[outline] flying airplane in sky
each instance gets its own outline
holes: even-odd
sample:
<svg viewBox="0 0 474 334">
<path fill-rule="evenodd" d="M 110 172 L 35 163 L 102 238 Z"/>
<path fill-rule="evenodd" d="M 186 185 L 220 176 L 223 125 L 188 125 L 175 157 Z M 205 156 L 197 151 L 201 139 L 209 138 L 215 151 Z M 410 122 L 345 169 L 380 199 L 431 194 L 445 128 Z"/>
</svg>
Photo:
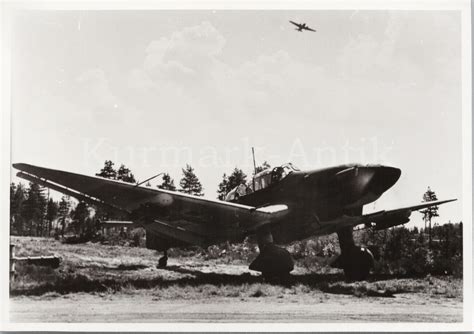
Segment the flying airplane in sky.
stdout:
<svg viewBox="0 0 474 334">
<path fill-rule="evenodd" d="M 159 266 L 166 266 L 168 248 L 194 245 L 207 246 L 224 242 L 242 242 L 247 236 L 256 236 L 260 253 L 248 268 L 261 272 L 266 277 L 286 277 L 293 269 L 293 261 L 289 252 L 279 245 L 311 237 L 337 233 L 341 252 L 334 265 L 343 269 L 347 278 L 351 280 L 366 279 L 374 263 L 373 255 L 367 248 L 356 246 L 353 237 L 353 227 L 361 226 L 378 230 L 407 223 L 412 212 L 456 200 L 433 201 L 391 210 L 385 210 L 363 215 L 363 206 L 376 200 L 397 182 L 401 174 L 400 169 L 386 166 L 351 164 L 316 170 L 302 171 L 290 163 L 263 171 L 255 175 L 250 185 L 239 185 L 227 194 L 226 201 L 213 200 L 181 193 L 63 171 L 39 167 L 18 162 L 12 166 L 19 170 L 17 176 L 76 198 L 87 203 L 101 206 L 119 214 L 129 224 L 144 227 L 146 231 L 146 247 L 164 252 L 164 256 L 159 260 Z"/>
<path fill-rule="evenodd" d="M 298 27 L 294 30 L 297 30 L 301 32 L 301 31 L 306 30 L 315 32 L 317 31 L 310 28 L 304 23 L 301 24 L 299 23 L 294 22 L 290 20 L 289 22 Z"/>
</svg>

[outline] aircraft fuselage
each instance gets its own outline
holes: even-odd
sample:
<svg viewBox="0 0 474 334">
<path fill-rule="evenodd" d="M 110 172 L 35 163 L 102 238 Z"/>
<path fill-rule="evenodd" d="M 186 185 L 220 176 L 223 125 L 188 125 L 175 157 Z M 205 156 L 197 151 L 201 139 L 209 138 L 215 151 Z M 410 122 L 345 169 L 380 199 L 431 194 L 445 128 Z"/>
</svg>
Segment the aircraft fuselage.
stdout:
<svg viewBox="0 0 474 334">
<path fill-rule="evenodd" d="M 335 232 L 336 225 L 330 223 L 343 215 L 361 215 L 363 206 L 376 200 L 387 190 L 395 184 L 399 178 L 401 173 L 400 169 L 396 168 L 377 165 L 359 165 L 353 164 L 308 171 L 294 171 L 279 181 L 271 184 L 267 187 L 239 198 L 236 202 L 257 207 L 278 204 L 284 204 L 288 206 L 288 214 L 283 217 L 279 223 L 273 226 L 272 231 L 275 242 L 280 243 L 286 243 L 307 238 L 314 235 L 322 235 Z"/>
</svg>

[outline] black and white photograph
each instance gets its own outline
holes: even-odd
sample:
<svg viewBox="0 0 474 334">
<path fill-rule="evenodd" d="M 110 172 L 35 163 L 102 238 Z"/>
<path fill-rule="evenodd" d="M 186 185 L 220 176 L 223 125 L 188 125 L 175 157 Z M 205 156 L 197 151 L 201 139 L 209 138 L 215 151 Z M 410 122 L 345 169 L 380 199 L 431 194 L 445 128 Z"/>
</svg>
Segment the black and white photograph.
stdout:
<svg viewBox="0 0 474 334">
<path fill-rule="evenodd" d="M 4 269 L 2 328 L 6 329 L 117 330 L 177 329 L 264 330 L 362 330 L 433 329 L 472 330 L 472 249 L 471 40 L 470 1 L 428 3 L 387 2 L 385 6 L 355 2 L 339 7 L 285 2 L 245 3 L 180 5 L 156 2 L 156 7 L 122 7 L 113 3 L 98 5 L 83 3 L 5 5 L 2 50 L 2 218 L 2 262 Z"/>
</svg>

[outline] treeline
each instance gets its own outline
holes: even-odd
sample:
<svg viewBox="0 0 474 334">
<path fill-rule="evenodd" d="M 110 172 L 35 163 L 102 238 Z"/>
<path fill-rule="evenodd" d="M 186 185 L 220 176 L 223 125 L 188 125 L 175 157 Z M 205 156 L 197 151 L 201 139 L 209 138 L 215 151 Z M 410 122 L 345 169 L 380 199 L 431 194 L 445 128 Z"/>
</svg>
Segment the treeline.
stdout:
<svg viewBox="0 0 474 334">
<path fill-rule="evenodd" d="M 33 236 L 53 236 L 64 235 L 65 232 L 72 231 L 77 234 L 92 235 L 97 231 L 97 220 L 100 216 L 105 214 L 101 209 L 87 204 L 83 202 L 78 202 L 67 196 L 63 196 L 58 202 L 49 195 L 49 190 L 35 183 L 31 183 L 27 186 L 20 182 L 16 185 L 13 181 L 10 185 L 10 231 L 11 235 Z M 114 164 L 110 161 L 106 161 L 102 170 L 96 175 L 131 183 L 135 182 L 134 177 L 130 170 L 123 165 L 116 171 L 113 167 Z"/>
<path fill-rule="evenodd" d="M 10 234 L 25 236 L 61 236 L 69 232 L 84 236 L 88 239 L 92 238 L 99 228 L 99 222 L 108 219 L 117 219 L 121 218 L 99 207 L 74 200 L 68 196 L 64 196 L 58 201 L 49 196 L 49 190 L 35 183 L 24 184 L 20 182 L 16 185 L 13 181 L 10 185 Z M 177 191 L 199 196 L 203 196 L 203 188 L 192 167 L 188 165 L 182 169 L 183 175 L 179 183 L 179 190 L 174 184 L 174 180 L 165 172 L 162 177 L 162 181 L 157 187 L 163 189 Z M 132 171 L 123 164 L 116 170 L 112 161 L 106 160 L 103 167 L 96 175 L 101 177 L 135 184 L 137 181 Z M 147 186 L 151 186 L 148 182 Z"/>
<path fill-rule="evenodd" d="M 462 222 L 454 224 L 450 222 L 442 225 L 435 224 L 432 228 L 422 229 L 414 228 L 410 230 L 402 226 L 400 227 L 379 231 L 369 230 L 365 230 L 360 233 L 360 243 L 373 250 L 374 256 L 377 260 L 375 270 L 376 272 L 383 273 L 418 275 L 429 273 L 438 275 L 447 274 L 461 277 L 463 270 L 463 226 Z"/>
<path fill-rule="evenodd" d="M 60 201 L 55 201 L 53 198 L 49 197 L 48 190 L 31 182 L 27 188 L 22 182 L 16 184 L 11 182 L 10 187 L 10 235 L 33 236 L 52 236 L 63 235 L 68 230 L 72 230 L 78 233 L 84 233 L 91 234 L 95 233 L 95 225 L 94 214 L 96 209 L 82 202 L 78 203 L 73 201 L 67 196 L 63 196 Z"/>
<path fill-rule="evenodd" d="M 59 213 L 59 203 L 47 198 L 45 189 L 36 184 L 31 183 L 27 189 L 21 182 L 17 185 L 11 182 L 10 187 L 10 233 L 13 235 L 29 235 L 42 236 L 51 234 L 53 220 L 55 220 Z"/>
<path fill-rule="evenodd" d="M 158 188 L 167 190 L 178 191 L 198 196 L 202 196 L 204 195 L 202 186 L 192 167 L 188 164 L 182 170 L 183 175 L 179 183 L 180 189 L 176 188 L 174 181 L 168 173 L 163 173 L 161 184 L 157 185 Z M 114 163 L 109 160 L 105 160 L 104 166 L 96 176 L 132 183 L 138 183 L 130 169 L 127 168 L 122 164 L 118 170 L 114 170 Z M 151 187 L 150 181 L 145 185 Z"/>
<path fill-rule="evenodd" d="M 12 235 L 33 236 L 62 236 L 66 233 L 70 232 L 87 236 L 87 238 L 91 238 L 99 228 L 98 222 L 109 219 L 118 219 L 122 218 L 99 207 L 76 201 L 68 196 L 63 196 L 59 201 L 49 196 L 49 190 L 37 184 L 32 183 L 26 184 L 11 182 L 10 187 L 10 230 Z M 156 186 L 161 189 L 181 192 L 197 196 L 204 196 L 204 189 L 193 167 L 188 164 L 182 170 L 182 175 L 177 187 L 173 178 L 167 173 L 161 174 L 161 182 Z M 106 160 L 103 166 L 95 176 L 131 183 L 139 183 L 133 172 L 122 163 L 117 169 L 111 160 Z M 217 198 L 223 200 L 228 192 L 240 184 L 246 184 L 250 186 L 247 176 L 241 169 L 235 168 L 229 175 L 223 174 L 222 182 L 218 185 Z M 257 173 L 271 166 L 266 161 L 265 163 L 255 169 Z M 151 186 L 150 182 L 146 182 L 146 186 Z"/>
<path fill-rule="evenodd" d="M 97 221 L 108 219 L 120 219 L 102 208 L 76 201 L 64 195 L 59 201 L 49 196 L 49 191 L 45 188 L 34 183 L 24 184 L 11 182 L 10 187 L 10 230 L 12 235 L 35 236 L 45 236 L 62 235 L 70 231 L 75 233 L 92 235 Z M 167 173 L 161 174 L 161 182 L 156 186 L 161 189 L 176 191 L 198 196 L 204 196 L 204 189 L 193 167 L 188 164 L 182 170 L 182 176 L 177 186 L 173 178 Z M 95 176 L 136 184 L 138 180 L 129 168 L 122 164 L 117 169 L 111 160 L 106 160 L 103 166 Z M 250 186 L 247 176 L 241 169 L 235 168 L 229 175 L 223 174 L 222 182 L 218 185 L 217 198 L 223 200 L 228 192 L 240 184 L 246 184 Z M 271 166 L 267 162 L 256 168 L 257 173 Z M 149 182 L 145 186 L 152 186 Z"/>
<path fill-rule="evenodd" d="M 436 274 L 452 274 L 458 277 L 462 276 L 462 223 L 437 225 L 431 226 L 432 217 L 438 217 L 438 207 L 432 207 L 422 211 L 426 227 L 421 229 L 415 228 L 410 230 L 402 226 L 379 231 L 368 229 L 359 230 L 354 232 L 356 244 L 367 247 L 372 251 L 376 260 L 375 273 L 382 274 L 421 275 L 429 273 Z M 60 236 L 69 233 L 82 236 L 81 241 L 91 240 L 99 229 L 99 222 L 108 219 L 120 219 L 102 208 L 75 201 L 64 195 L 58 202 L 50 197 L 47 189 L 31 182 L 27 187 L 22 183 L 10 183 L 10 206 L 11 210 L 10 229 L 12 235 L 35 236 Z M 288 248 L 299 265 L 315 271 L 326 271 L 330 260 L 340 252 L 337 236 L 333 234 L 328 236 L 316 237 L 292 243 Z M 248 262 L 256 256 L 258 249 L 254 242 L 247 240 L 240 244 L 224 244 L 212 246 L 205 250 L 193 247 L 186 251 L 189 256 L 204 253 L 207 258 L 223 257 L 227 259 Z M 169 174 L 165 173 L 161 176 L 161 181 L 157 188 L 203 196 L 203 188 L 192 167 L 188 165 L 181 170 L 183 174 L 177 187 Z M 235 168 L 228 175 L 224 174 L 218 186 L 217 197 L 223 200 L 229 191 L 241 184 L 251 186 L 246 174 L 240 169 Z M 115 170 L 113 161 L 107 160 L 96 176 L 132 183 L 138 182 L 130 169 L 123 165 Z M 437 200 L 434 192 L 429 187 L 423 196 L 423 201 Z M 271 167 L 267 162 L 257 168 L 256 173 Z M 144 233 L 136 234 L 140 240 L 144 237 Z M 144 244 L 138 241 L 130 244 Z M 176 250 L 178 255 L 183 251 Z"/>
<path fill-rule="evenodd" d="M 438 207 L 431 207 L 422 211 L 425 222 L 425 228 L 420 230 L 416 228 L 409 230 L 402 226 L 379 231 L 368 229 L 355 231 L 356 243 L 368 247 L 372 250 L 377 261 L 376 271 L 382 273 L 415 274 L 430 273 L 462 273 L 462 223 L 437 225 L 431 226 L 431 219 L 438 216 Z M 120 219 L 102 208 L 75 201 L 64 195 L 58 202 L 49 196 L 48 190 L 36 184 L 10 183 L 10 206 L 11 210 L 10 229 L 12 235 L 39 236 L 59 236 L 69 232 L 83 236 L 82 240 L 90 240 L 100 228 L 98 222 L 109 219 Z M 295 258 L 303 264 L 310 267 L 320 263 L 327 266 L 327 259 L 339 252 L 339 245 L 336 235 L 332 235 L 301 241 L 290 245 L 290 249 Z M 194 170 L 189 164 L 182 171 L 182 176 L 177 187 L 172 177 L 165 172 L 162 176 L 158 188 L 202 196 L 203 188 Z M 218 185 L 217 198 L 223 200 L 229 191 L 242 184 L 250 187 L 252 178 L 247 179 L 247 175 L 239 168 L 234 168 L 231 173 L 223 175 L 222 180 Z M 218 256 L 215 254 L 235 254 L 236 258 L 251 258 L 256 251 L 255 245 L 251 245 L 247 242 L 239 245 L 224 244 L 207 249 L 208 256 Z M 116 169 L 112 161 L 107 160 L 96 175 L 102 177 L 132 183 L 138 182 L 130 169 L 123 165 Z M 423 196 L 423 201 L 432 201 L 437 199 L 436 194 L 429 187 Z M 256 168 L 256 173 L 271 167 L 267 162 Z M 149 182 L 145 186 L 152 186 Z"/>
<path fill-rule="evenodd" d="M 449 223 L 441 225 L 435 224 L 432 228 L 432 241 L 430 246 L 428 229 L 408 229 L 403 226 L 394 227 L 380 231 L 369 229 L 354 230 L 354 238 L 356 244 L 369 249 L 373 254 L 376 261 L 372 272 L 377 275 L 420 276 L 428 274 L 437 275 L 452 275 L 460 278 L 463 274 L 463 252 L 462 223 Z M 286 247 L 290 252 L 297 265 L 309 271 L 323 274 L 332 271 L 330 265 L 341 252 L 336 233 L 294 242 Z M 225 243 L 218 245 L 211 246 L 203 252 L 194 248 L 186 253 L 180 250 L 174 250 L 171 256 L 185 255 L 192 256 L 203 254 L 205 259 L 222 259 L 226 264 L 230 261 L 249 263 L 258 255 L 258 246 L 248 238 L 243 243 L 235 244 Z"/>
</svg>

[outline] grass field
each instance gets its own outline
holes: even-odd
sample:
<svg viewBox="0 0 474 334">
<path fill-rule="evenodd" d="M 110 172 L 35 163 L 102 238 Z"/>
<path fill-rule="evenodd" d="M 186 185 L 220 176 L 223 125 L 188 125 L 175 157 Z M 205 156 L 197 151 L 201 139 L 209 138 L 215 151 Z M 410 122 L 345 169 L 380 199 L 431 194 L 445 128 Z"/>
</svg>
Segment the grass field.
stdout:
<svg viewBox="0 0 474 334">
<path fill-rule="evenodd" d="M 235 259 L 231 261 L 224 254 L 219 258 L 209 259 L 205 253 L 191 257 L 184 256 L 169 259 L 168 268 L 162 269 L 155 268 L 160 255 L 156 251 L 134 247 L 109 246 L 92 243 L 70 245 L 61 243 L 53 239 L 25 237 L 12 237 L 17 256 L 52 255 L 59 255 L 62 259 L 60 268 L 56 269 L 31 265 L 17 265 L 17 276 L 11 284 L 11 295 L 57 295 L 78 292 L 133 294 L 145 289 L 162 299 L 189 299 L 215 297 L 250 298 L 291 295 L 317 295 L 322 292 L 328 293 L 352 295 L 359 297 L 389 297 L 403 293 L 427 294 L 432 298 L 446 298 L 462 300 L 462 280 L 450 276 L 410 278 L 387 276 L 375 276 L 367 281 L 359 282 L 345 282 L 342 271 L 335 269 L 328 269 L 312 271 L 305 266 L 300 266 L 296 262 L 296 267 L 290 279 L 283 284 L 267 283 L 258 273 L 250 271 L 247 264 Z"/>
<path fill-rule="evenodd" d="M 173 251 L 166 268 L 156 268 L 157 260 L 161 255 L 152 250 L 122 246 L 113 246 L 90 243 L 70 245 L 51 239 L 24 237 L 12 237 L 17 256 L 58 255 L 63 259 L 58 269 L 18 264 L 16 277 L 10 285 L 10 321 L 17 322 L 239 322 L 353 322 L 462 322 L 462 280 L 451 276 L 419 277 L 373 276 L 368 281 L 356 282 L 345 282 L 342 271 L 320 266 L 325 260 L 312 267 L 303 259 L 298 259 L 290 279 L 282 283 L 267 283 L 258 273 L 248 270 L 248 258 L 242 259 L 231 252 L 189 252 Z"/>
</svg>

